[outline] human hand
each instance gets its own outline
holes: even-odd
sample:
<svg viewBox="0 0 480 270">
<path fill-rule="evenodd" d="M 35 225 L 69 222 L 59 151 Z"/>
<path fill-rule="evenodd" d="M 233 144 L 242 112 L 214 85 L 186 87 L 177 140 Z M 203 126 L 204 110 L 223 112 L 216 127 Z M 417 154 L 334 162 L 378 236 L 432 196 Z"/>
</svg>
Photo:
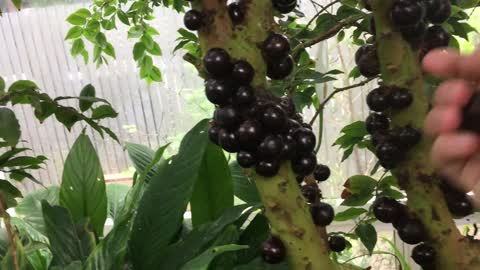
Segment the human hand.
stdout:
<svg viewBox="0 0 480 270">
<path fill-rule="evenodd" d="M 436 76 L 448 78 L 437 90 L 435 94 L 434 107 L 427 117 L 425 125 L 427 133 L 435 138 L 432 150 L 432 161 L 435 168 L 450 180 L 451 184 L 464 191 L 475 191 L 478 200 L 480 193 L 480 135 L 467 131 L 459 130 L 463 117 L 462 112 L 463 108 L 469 101 L 473 93 L 472 82 L 480 82 L 480 50 L 471 55 L 465 56 L 453 51 L 444 49 L 432 51 L 423 59 L 423 66 L 424 70 Z"/>
</svg>

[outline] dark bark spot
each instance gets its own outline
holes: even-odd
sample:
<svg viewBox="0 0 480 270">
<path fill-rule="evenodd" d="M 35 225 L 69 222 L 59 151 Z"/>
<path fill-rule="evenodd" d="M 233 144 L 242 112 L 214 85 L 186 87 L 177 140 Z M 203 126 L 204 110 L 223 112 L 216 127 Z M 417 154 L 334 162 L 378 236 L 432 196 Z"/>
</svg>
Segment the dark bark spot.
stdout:
<svg viewBox="0 0 480 270">
<path fill-rule="evenodd" d="M 431 208 L 432 214 L 432 219 L 435 221 L 440 221 L 440 218 L 437 211 L 434 207 Z"/>
<path fill-rule="evenodd" d="M 285 193 L 287 189 L 288 183 L 287 181 L 283 181 L 279 183 L 278 186 L 279 190 L 281 193 Z"/>
<path fill-rule="evenodd" d="M 441 234 L 445 236 L 448 236 L 450 233 L 451 235 L 452 229 L 448 228 L 450 229 L 448 229 L 441 231 Z"/>
<path fill-rule="evenodd" d="M 293 233 L 298 239 L 302 240 L 305 233 L 305 230 L 302 228 L 296 227 L 298 226 L 293 226 Z"/>
<path fill-rule="evenodd" d="M 276 211 L 280 209 L 280 205 L 276 202 L 272 201 L 268 201 L 266 204 L 267 207 L 273 211 Z"/>
</svg>

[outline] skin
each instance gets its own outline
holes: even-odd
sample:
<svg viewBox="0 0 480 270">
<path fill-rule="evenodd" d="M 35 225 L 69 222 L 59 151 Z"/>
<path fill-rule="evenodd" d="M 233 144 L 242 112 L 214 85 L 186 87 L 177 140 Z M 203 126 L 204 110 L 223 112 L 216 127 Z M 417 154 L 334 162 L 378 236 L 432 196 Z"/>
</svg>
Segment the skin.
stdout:
<svg viewBox="0 0 480 270">
<path fill-rule="evenodd" d="M 474 191 L 478 203 L 480 196 L 480 134 L 462 131 L 458 129 L 461 123 L 462 115 L 462 109 L 468 102 L 475 88 L 473 84 L 480 81 L 480 49 L 470 55 L 461 55 L 457 52 L 445 49 L 431 51 L 423 60 L 423 69 L 432 75 L 447 79 L 436 91 L 433 108 L 427 117 L 425 125 L 427 134 L 435 138 L 432 153 L 432 160 L 434 167 L 457 187 L 467 192 Z"/>
</svg>

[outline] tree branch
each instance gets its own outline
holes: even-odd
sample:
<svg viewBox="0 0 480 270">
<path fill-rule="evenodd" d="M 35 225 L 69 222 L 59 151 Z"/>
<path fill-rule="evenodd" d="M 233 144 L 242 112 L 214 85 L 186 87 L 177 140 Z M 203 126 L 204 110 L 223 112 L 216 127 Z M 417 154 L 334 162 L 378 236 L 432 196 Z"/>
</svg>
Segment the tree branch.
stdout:
<svg viewBox="0 0 480 270">
<path fill-rule="evenodd" d="M 315 121 L 316 119 L 319 115 L 321 111 L 323 111 L 324 108 L 327 103 L 337 94 L 341 92 L 345 91 L 362 86 L 368 83 L 377 78 L 378 77 L 373 77 L 360 82 L 359 83 L 348 86 L 347 87 L 337 88 L 319 105 L 319 107 L 316 112 L 309 124 L 312 125 Z"/>
<path fill-rule="evenodd" d="M 20 270 L 18 263 L 14 238 L 11 227 L 10 218 L 9 214 L 6 211 L 6 204 L 2 195 L 0 193 L 0 213 L 3 217 L 3 219 L 5 226 L 9 243 L 9 248 L 12 255 L 14 267 L 15 270 Z"/>
<path fill-rule="evenodd" d="M 339 23 L 334 26 L 327 31 L 322 33 L 318 36 L 301 43 L 295 47 L 292 51 L 293 58 L 294 57 L 296 57 L 301 50 L 312 46 L 320 42 L 328 39 L 334 36 L 339 32 L 345 27 L 350 25 L 355 22 L 365 17 L 365 15 L 361 14 L 363 15 L 357 15 L 349 17 L 343 20 L 339 21 Z"/>
</svg>

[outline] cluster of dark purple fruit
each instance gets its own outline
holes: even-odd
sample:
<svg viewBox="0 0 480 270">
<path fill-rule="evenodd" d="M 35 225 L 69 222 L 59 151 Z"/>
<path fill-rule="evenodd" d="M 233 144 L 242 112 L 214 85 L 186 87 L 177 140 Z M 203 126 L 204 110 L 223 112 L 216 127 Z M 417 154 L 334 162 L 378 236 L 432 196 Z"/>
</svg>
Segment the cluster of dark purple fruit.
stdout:
<svg viewBox="0 0 480 270">
<path fill-rule="evenodd" d="M 281 13 L 288 13 L 294 10 L 297 5 L 297 0 L 272 0 L 273 7 Z"/>
<path fill-rule="evenodd" d="M 197 10 L 191 10 L 186 12 L 184 16 L 184 24 L 186 28 L 192 31 L 197 31 L 205 25 L 206 17 L 203 13 Z M 228 5 L 228 12 L 231 20 L 233 24 L 238 24 L 242 23 L 245 17 L 245 10 L 246 8 L 244 0 L 239 0 Z"/>
<path fill-rule="evenodd" d="M 448 47 L 450 40 L 450 35 L 443 27 L 439 25 L 447 20 L 451 13 L 451 5 L 449 0 L 396 0 L 392 7 L 390 14 L 391 20 L 403 37 L 413 45 L 420 45 L 421 57 L 434 48 Z M 377 76 L 380 72 L 380 67 L 377 55 L 377 50 L 375 44 L 367 44 L 360 47 L 355 56 L 355 60 L 361 75 L 369 78 Z M 370 32 L 374 35 L 376 34 L 374 17 L 370 21 Z M 364 0 L 365 8 L 371 10 L 368 0 Z M 434 25 L 429 26 L 430 22 Z"/>
<path fill-rule="evenodd" d="M 403 158 L 406 152 L 418 143 L 421 139 L 421 131 L 409 125 L 402 127 L 390 128 L 390 121 L 386 113 L 390 110 L 400 110 L 408 108 L 413 103 L 413 98 L 408 89 L 394 87 L 380 86 L 369 93 L 367 97 L 367 104 L 372 112 L 366 120 L 366 129 L 372 137 L 372 143 L 375 147 L 377 156 L 381 165 L 387 169 L 393 169 Z"/>
</svg>

